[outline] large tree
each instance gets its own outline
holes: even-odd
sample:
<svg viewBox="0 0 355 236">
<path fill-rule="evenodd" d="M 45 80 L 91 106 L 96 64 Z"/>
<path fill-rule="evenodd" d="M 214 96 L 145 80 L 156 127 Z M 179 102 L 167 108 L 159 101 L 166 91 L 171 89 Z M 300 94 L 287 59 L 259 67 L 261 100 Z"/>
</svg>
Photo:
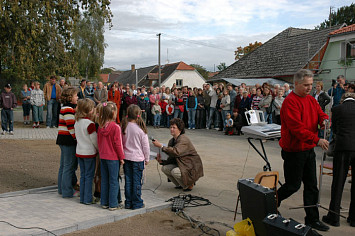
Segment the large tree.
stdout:
<svg viewBox="0 0 355 236">
<path fill-rule="evenodd" d="M 235 60 L 239 60 L 240 59 L 244 56 L 255 50 L 257 48 L 261 46 L 262 44 L 261 42 L 255 41 L 255 43 L 249 43 L 249 45 L 244 47 L 239 46 L 235 52 Z"/>
<path fill-rule="evenodd" d="M 318 29 L 322 29 L 327 28 L 331 25 L 340 25 L 344 23 L 348 25 L 355 24 L 355 4 L 353 3 L 349 6 L 345 6 L 338 8 L 336 12 L 331 12 L 329 18 L 325 20 L 319 25 L 314 28 Z"/>
<path fill-rule="evenodd" d="M 75 55 L 77 55 L 72 36 L 74 27 L 80 18 L 81 11 L 92 13 L 99 11 L 105 21 L 111 25 L 112 14 L 109 7 L 111 0 L 44 0 L 40 1 L 34 0 L 2 0 L 0 3 L 0 82 L 7 81 L 17 81 L 35 79 L 43 80 L 48 75 L 55 74 L 65 76 L 74 76 L 78 74 L 77 60 Z"/>
<path fill-rule="evenodd" d="M 203 77 L 207 80 L 208 78 L 208 71 L 202 66 L 198 64 L 190 64 L 190 66 L 194 67 L 201 75 Z"/>
<path fill-rule="evenodd" d="M 225 62 L 221 62 L 217 67 L 218 71 L 222 71 L 226 69 L 227 67 Z"/>
</svg>

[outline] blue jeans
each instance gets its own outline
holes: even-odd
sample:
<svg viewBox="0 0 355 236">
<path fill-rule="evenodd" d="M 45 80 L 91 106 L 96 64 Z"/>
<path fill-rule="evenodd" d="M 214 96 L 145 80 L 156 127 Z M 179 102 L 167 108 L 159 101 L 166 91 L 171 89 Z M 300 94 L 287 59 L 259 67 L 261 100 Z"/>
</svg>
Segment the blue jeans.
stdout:
<svg viewBox="0 0 355 236">
<path fill-rule="evenodd" d="M 189 108 L 187 112 L 188 112 L 188 124 L 189 128 L 195 128 L 195 121 L 196 113 L 196 109 L 190 108 Z"/>
<path fill-rule="evenodd" d="M 51 126 L 49 127 L 58 126 L 57 121 L 57 117 L 58 103 L 56 99 L 51 99 L 51 100 L 47 102 L 47 111 L 46 122 L 46 126 Z"/>
<path fill-rule="evenodd" d="M 34 104 L 32 114 L 33 118 L 33 122 L 38 123 L 36 122 L 40 122 L 40 117 L 42 117 L 43 113 L 43 106 L 35 106 Z"/>
<path fill-rule="evenodd" d="M 230 114 L 230 110 L 222 110 L 221 114 L 222 114 L 223 128 L 224 129 L 225 129 L 226 123 L 226 116 L 229 112 Z"/>
<path fill-rule="evenodd" d="M 268 114 L 269 113 L 265 112 L 264 113 L 265 122 L 267 122 L 267 124 L 272 124 L 272 113 Z"/>
<path fill-rule="evenodd" d="M 23 110 L 23 114 L 24 118 L 25 116 L 29 116 L 30 115 L 31 105 L 30 103 L 23 103 L 22 106 Z"/>
<path fill-rule="evenodd" d="M 213 118 L 215 114 L 216 108 L 214 107 L 210 107 L 209 110 L 209 117 L 207 123 L 207 128 L 211 128 L 211 123 L 212 123 L 214 119 Z M 216 128 L 218 124 L 218 118 L 216 114 L 216 121 L 214 123 L 214 127 Z"/>
<path fill-rule="evenodd" d="M 2 109 L 1 112 L 1 126 L 3 131 L 13 131 L 13 124 L 14 120 L 13 119 L 13 110 L 9 109 Z M 9 129 L 6 128 L 9 126 Z"/>
<path fill-rule="evenodd" d="M 118 179 L 119 175 L 119 161 L 117 160 L 109 160 L 101 159 L 101 205 L 104 206 L 108 206 L 111 208 L 117 207 L 118 205 L 118 199 L 120 188 Z"/>
<path fill-rule="evenodd" d="M 161 115 L 159 114 L 155 114 L 154 117 L 154 126 L 160 126 Z"/>
<path fill-rule="evenodd" d="M 175 109 L 174 112 L 174 118 L 178 118 L 183 119 L 183 112 L 180 111 L 180 109 Z"/>
<path fill-rule="evenodd" d="M 61 150 L 61 155 L 60 166 L 58 174 L 58 192 L 60 195 L 61 193 L 63 198 L 68 197 L 73 197 L 74 190 L 73 187 L 72 182 L 73 176 L 75 171 L 74 166 L 76 162 L 76 147 L 75 145 L 71 146 L 67 145 L 59 145 Z"/>
<path fill-rule="evenodd" d="M 138 162 L 131 161 L 127 160 L 125 160 L 124 168 L 125 180 L 125 208 L 130 208 L 135 209 L 142 208 L 143 206 L 143 200 L 141 199 L 142 179 L 143 172 L 144 168 L 144 161 Z"/>
<path fill-rule="evenodd" d="M 167 118 L 167 128 L 170 128 L 170 121 L 173 117 L 173 115 L 168 115 Z"/>
<path fill-rule="evenodd" d="M 95 172 L 96 158 L 78 158 L 78 160 L 80 167 L 80 202 L 86 204 L 91 204 L 92 202 L 92 188 L 94 176 Z"/>
</svg>

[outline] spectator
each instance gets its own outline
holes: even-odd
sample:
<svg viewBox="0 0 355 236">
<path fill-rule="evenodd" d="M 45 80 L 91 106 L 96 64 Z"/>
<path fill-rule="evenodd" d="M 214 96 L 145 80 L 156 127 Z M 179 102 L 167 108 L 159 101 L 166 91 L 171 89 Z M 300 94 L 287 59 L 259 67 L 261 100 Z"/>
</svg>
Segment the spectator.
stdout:
<svg viewBox="0 0 355 236">
<path fill-rule="evenodd" d="M 282 109 L 282 104 L 285 98 L 282 96 L 284 95 L 282 90 L 279 90 L 278 92 L 278 96 L 275 98 L 273 103 L 274 109 L 275 120 L 276 122 L 274 123 L 281 125 L 280 113 L 281 107 Z"/>
<path fill-rule="evenodd" d="M 30 123 L 29 114 L 30 116 L 31 105 L 30 101 L 31 95 L 31 91 L 28 90 L 27 84 L 24 84 L 23 86 L 23 90 L 21 90 L 21 96 L 20 96 L 22 100 L 23 115 L 24 121 L 23 123 L 26 125 L 29 125 Z"/>
<path fill-rule="evenodd" d="M 166 106 L 168 105 L 166 101 L 165 103 L 165 98 L 163 95 L 160 101 L 159 100 L 159 105 L 161 108 L 161 113 L 162 111 L 161 118 L 161 123 L 160 125 L 164 127 L 167 127 L 167 119 Z"/>
<path fill-rule="evenodd" d="M 345 82 L 345 78 L 343 75 L 339 75 L 337 78 L 337 83 L 334 83 L 333 87 L 328 90 L 328 95 L 332 97 L 333 97 L 333 103 L 332 107 L 339 105 L 342 96 L 345 92 L 344 87 Z"/>
<path fill-rule="evenodd" d="M 235 99 L 234 107 L 235 109 L 239 109 L 239 106 L 243 96 L 244 89 L 241 87 L 238 89 L 238 93 Z"/>
<path fill-rule="evenodd" d="M 226 118 L 225 122 L 226 124 L 225 131 L 225 135 L 233 135 L 233 119 L 231 117 L 230 113 L 228 113 L 226 114 Z"/>
<path fill-rule="evenodd" d="M 167 127 L 170 128 L 170 120 L 173 119 L 174 115 L 174 106 L 171 99 L 170 101 L 169 99 L 168 105 L 166 106 L 167 122 Z"/>
<path fill-rule="evenodd" d="M 244 126 L 248 125 L 247 122 L 246 118 L 245 111 L 247 111 L 251 109 L 251 98 L 248 97 L 248 92 L 246 91 L 243 92 L 243 97 L 240 103 L 239 108 L 238 110 L 242 117 L 243 123 Z"/>
<path fill-rule="evenodd" d="M 116 104 L 118 115 L 117 113 L 116 119 L 116 121 L 119 125 L 120 121 L 119 115 L 121 103 L 121 95 L 119 89 L 118 91 L 118 86 L 117 84 L 113 84 L 111 88 L 108 92 L 108 101 L 111 101 Z"/>
<path fill-rule="evenodd" d="M 218 98 L 217 86 L 215 85 L 214 85 L 212 90 L 207 90 L 206 92 L 209 96 L 211 98 L 210 107 L 209 117 L 207 122 L 207 126 L 206 129 L 211 129 L 211 125 L 213 122 L 215 130 L 217 127 L 218 129 L 217 122 L 217 113 L 216 106 Z M 215 120 L 214 118 L 215 116 Z"/>
<path fill-rule="evenodd" d="M 252 88 L 251 89 L 251 94 L 250 92 L 249 96 L 251 99 L 252 101 L 253 99 L 256 95 L 256 89 L 258 88 L 254 87 Z"/>
<path fill-rule="evenodd" d="M 233 112 L 233 117 L 232 115 L 233 122 L 233 124 L 234 134 L 235 132 L 237 136 L 238 134 L 238 136 L 242 134 L 241 129 L 243 125 L 242 116 L 238 113 L 238 109 L 234 109 Z"/>
<path fill-rule="evenodd" d="M 80 85 L 78 89 L 78 99 L 84 99 L 86 97 L 86 93 L 85 91 L 87 87 L 86 88 L 86 83 L 87 83 L 86 79 L 82 79 L 80 83 Z"/>
<path fill-rule="evenodd" d="M 17 104 L 17 100 L 15 95 L 11 90 L 11 85 L 7 83 L 4 87 L 5 92 L 4 90 L 0 95 L 0 103 L 1 113 L 1 117 L 2 135 L 5 135 L 5 133 L 12 135 L 14 134 L 13 129 L 14 118 L 13 115 L 13 109 L 16 108 Z"/>
<path fill-rule="evenodd" d="M 198 90 L 197 98 L 197 102 L 196 119 L 196 129 L 200 129 L 203 128 L 203 121 L 205 118 L 204 113 L 205 115 L 205 108 L 204 110 L 205 102 L 203 95 L 203 91 L 200 87 Z"/>
<path fill-rule="evenodd" d="M 222 112 L 221 103 L 223 96 L 223 95 L 218 87 L 216 91 L 218 94 L 218 98 L 216 104 L 216 118 L 214 126 L 216 130 L 221 131 L 223 131 L 224 120 L 222 118 Z"/>
<path fill-rule="evenodd" d="M 205 111 L 205 115 L 204 113 L 205 118 L 203 124 L 203 126 L 209 129 L 208 124 L 208 123 L 210 112 L 211 97 L 209 95 L 210 89 L 211 91 L 210 84 L 206 83 L 208 84 L 204 84 L 203 89 L 203 96 L 205 103 L 204 109 Z"/>
<path fill-rule="evenodd" d="M 259 105 L 260 110 L 262 110 L 264 114 L 265 121 L 269 124 L 273 123 L 272 122 L 272 105 L 273 99 L 269 87 L 265 86 L 264 89 L 264 91 L 263 98 L 260 100 Z"/>
<path fill-rule="evenodd" d="M 126 107 L 127 108 L 132 104 L 137 105 L 137 99 L 135 95 L 134 95 L 132 90 L 129 90 L 128 92 L 128 96 L 125 97 Z"/>
<path fill-rule="evenodd" d="M 316 91 L 314 91 L 313 96 L 318 102 L 321 107 L 323 112 L 325 111 L 325 109 L 326 105 L 330 103 L 330 98 L 327 93 L 326 94 L 323 90 L 323 82 L 319 81 L 316 84 Z"/>
<path fill-rule="evenodd" d="M 146 100 L 145 98 L 145 94 L 143 93 L 141 93 L 139 97 L 137 103 L 138 101 L 138 105 L 142 112 L 141 117 L 142 115 L 142 119 L 147 125 L 147 111 L 150 109 L 149 104 L 149 100 Z"/>
<path fill-rule="evenodd" d="M 230 82 L 228 85 L 227 83 L 227 88 L 229 92 L 230 100 L 231 101 L 230 104 L 230 114 L 232 114 L 234 107 L 235 99 L 237 95 L 236 91 L 233 88 L 232 84 Z"/>
<path fill-rule="evenodd" d="M 107 102 L 108 98 L 108 95 L 107 90 L 104 89 L 103 84 L 102 82 L 98 82 L 97 88 L 95 92 L 94 93 L 94 100 L 96 104 L 97 105 L 104 102 Z"/>
<path fill-rule="evenodd" d="M 229 92 L 226 88 L 223 92 L 223 98 L 221 100 L 220 106 L 222 110 L 222 114 L 223 130 L 225 130 L 225 124 L 226 126 L 225 120 L 226 122 L 226 116 L 230 111 L 230 99 Z"/>
<path fill-rule="evenodd" d="M 354 93 L 355 91 L 355 85 L 353 84 L 349 84 L 348 88 L 348 92 L 350 93 Z"/>
<path fill-rule="evenodd" d="M 175 100 L 174 114 L 174 118 L 178 118 L 182 119 L 183 118 L 184 108 L 184 102 L 182 96 L 182 92 L 178 92 L 178 94 Z"/>
<path fill-rule="evenodd" d="M 164 100 L 167 104 L 170 99 L 171 101 L 172 96 L 171 91 L 169 87 L 166 87 L 165 92 L 164 91 L 163 95 L 165 98 Z"/>
<path fill-rule="evenodd" d="M 151 109 L 152 114 L 154 118 L 154 122 L 153 124 L 154 128 L 158 128 L 160 127 L 161 113 L 162 115 L 161 107 L 159 105 L 159 100 L 155 100 L 155 103 Z"/>
<path fill-rule="evenodd" d="M 31 92 L 30 98 L 30 102 L 32 106 L 33 128 L 39 128 L 40 126 L 40 117 L 42 117 L 43 111 L 43 107 L 45 104 L 44 94 L 42 90 L 40 88 L 40 83 L 36 81 L 35 83 L 34 81 L 34 88 Z"/>
<path fill-rule="evenodd" d="M 284 97 L 286 97 L 290 94 L 291 90 L 289 84 L 287 83 L 285 83 L 284 86 L 283 85 L 285 91 L 284 92 Z"/>
<path fill-rule="evenodd" d="M 47 128 L 53 128 L 58 127 L 57 120 L 57 114 L 59 102 L 61 94 L 61 87 L 56 82 L 56 77 L 51 75 L 50 80 L 50 81 L 46 83 L 43 90 L 45 99 L 46 99 L 47 103 L 47 109 L 46 124 Z"/>
<path fill-rule="evenodd" d="M 89 81 L 87 81 L 86 86 L 84 91 L 85 95 L 85 97 L 90 99 L 94 101 L 94 91 L 95 93 L 92 83 Z"/>
<path fill-rule="evenodd" d="M 195 125 L 196 111 L 198 103 L 197 100 L 195 93 L 192 91 L 191 91 L 187 99 L 186 104 L 186 110 L 188 114 L 188 129 L 195 129 Z"/>
<path fill-rule="evenodd" d="M 260 100 L 261 100 L 263 96 L 262 94 L 262 90 L 259 86 L 256 90 L 256 95 L 253 97 L 251 107 L 253 110 L 257 110 L 261 109 L 259 107 Z"/>
</svg>

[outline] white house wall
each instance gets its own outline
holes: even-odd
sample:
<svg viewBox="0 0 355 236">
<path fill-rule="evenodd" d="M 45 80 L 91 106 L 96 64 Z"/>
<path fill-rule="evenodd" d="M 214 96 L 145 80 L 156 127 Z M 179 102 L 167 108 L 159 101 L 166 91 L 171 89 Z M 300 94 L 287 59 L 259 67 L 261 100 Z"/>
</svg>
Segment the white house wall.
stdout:
<svg viewBox="0 0 355 236">
<path fill-rule="evenodd" d="M 178 78 L 183 80 L 183 86 L 195 87 L 202 88 L 204 83 L 206 82 L 202 76 L 195 70 L 194 71 L 190 70 L 176 70 L 163 82 L 165 83 L 161 84 L 171 88 Z"/>
</svg>

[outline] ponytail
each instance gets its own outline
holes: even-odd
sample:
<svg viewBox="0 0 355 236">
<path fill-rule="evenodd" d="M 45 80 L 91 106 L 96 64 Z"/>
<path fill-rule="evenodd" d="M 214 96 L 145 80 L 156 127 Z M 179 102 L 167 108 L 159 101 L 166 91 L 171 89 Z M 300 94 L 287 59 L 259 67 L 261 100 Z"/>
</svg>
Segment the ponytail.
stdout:
<svg viewBox="0 0 355 236">
<path fill-rule="evenodd" d="M 147 130 L 146 124 L 145 123 L 141 117 L 141 114 L 142 112 L 138 105 L 131 104 L 127 109 L 127 116 L 122 119 L 121 126 L 123 135 L 125 135 L 125 131 L 129 122 L 135 120 L 138 125 L 143 131 L 146 135 L 148 133 Z"/>
</svg>

